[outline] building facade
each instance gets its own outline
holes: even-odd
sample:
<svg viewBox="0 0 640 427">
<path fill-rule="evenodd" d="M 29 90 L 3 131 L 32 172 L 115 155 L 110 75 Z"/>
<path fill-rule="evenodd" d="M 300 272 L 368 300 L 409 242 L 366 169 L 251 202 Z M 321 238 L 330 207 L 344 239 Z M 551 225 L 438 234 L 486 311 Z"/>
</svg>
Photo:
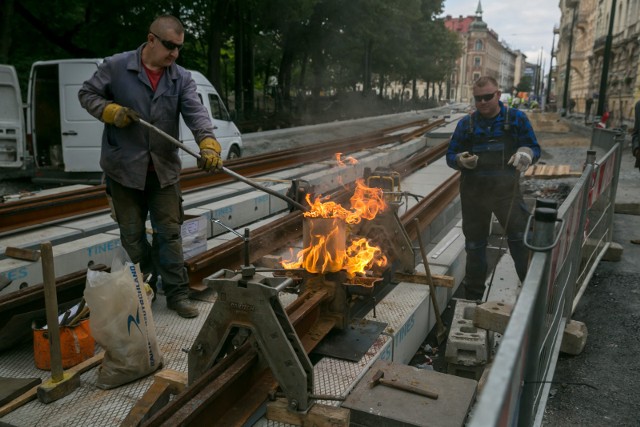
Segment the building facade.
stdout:
<svg viewBox="0 0 640 427">
<path fill-rule="evenodd" d="M 459 35 L 462 43 L 462 56 L 456 60 L 455 68 L 451 78 L 449 98 L 458 102 L 471 102 L 473 83 L 481 76 L 485 75 L 494 77 L 499 84 L 502 93 L 511 93 L 515 85 L 519 83 L 524 67 L 525 56 L 518 51 L 513 51 L 499 41 L 497 33 L 490 29 L 482 19 L 482 7 L 479 1 L 475 16 L 453 18 L 447 15 L 444 19 L 445 27 Z"/>
<path fill-rule="evenodd" d="M 640 98 L 640 0 L 560 0 L 561 19 L 557 52 L 556 94 L 558 107 L 565 113 L 573 100 L 576 109 L 572 112 L 585 115 L 589 98 L 594 102 L 590 112 L 592 117 L 601 111 L 610 113 L 609 127 L 619 127 L 633 124 L 633 106 Z M 607 43 L 611 46 L 607 53 Z M 606 75 L 602 76 L 606 68 Z"/>
</svg>

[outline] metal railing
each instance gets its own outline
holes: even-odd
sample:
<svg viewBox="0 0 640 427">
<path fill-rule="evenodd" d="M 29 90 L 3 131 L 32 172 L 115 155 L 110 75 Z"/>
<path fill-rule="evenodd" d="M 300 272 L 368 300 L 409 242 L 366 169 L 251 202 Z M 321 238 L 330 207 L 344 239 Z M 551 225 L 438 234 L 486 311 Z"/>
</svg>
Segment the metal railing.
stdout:
<svg viewBox="0 0 640 427">
<path fill-rule="evenodd" d="M 609 148 L 605 155 L 596 162 L 595 151 L 589 151 L 582 175 L 560 207 L 549 201 L 537 200 L 535 212 L 527 228 L 526 244 L 532 251 L 531 263 L 521 291 L 512 312 L 509 324 L 501 341 L 485 386 L 467 424 L 472 427 L 503 426 L 537 426 L 541 425 L 561 345 L 564 329 L 600 260 L 611 243 L 614 206 L 621 157 L 622 143 L 619 133 L 594 128 L 592 147 Z"/>
</svg>

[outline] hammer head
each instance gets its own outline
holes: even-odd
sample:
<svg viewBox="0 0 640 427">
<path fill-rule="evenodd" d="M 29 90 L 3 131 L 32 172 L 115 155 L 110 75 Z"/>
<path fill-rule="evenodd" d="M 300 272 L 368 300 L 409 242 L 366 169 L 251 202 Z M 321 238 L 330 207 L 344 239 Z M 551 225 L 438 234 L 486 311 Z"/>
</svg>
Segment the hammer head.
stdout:
<svg viewBox="0 0 640 427">
<path fill-rule="evenodd" d="M 378 370 L 374 375 L 372 379 L 369 383 L 369 388 L 372 388 L 379 384 L 381 379 L 384 377 L 384 371 L 380 370 Z"/>
</svg>

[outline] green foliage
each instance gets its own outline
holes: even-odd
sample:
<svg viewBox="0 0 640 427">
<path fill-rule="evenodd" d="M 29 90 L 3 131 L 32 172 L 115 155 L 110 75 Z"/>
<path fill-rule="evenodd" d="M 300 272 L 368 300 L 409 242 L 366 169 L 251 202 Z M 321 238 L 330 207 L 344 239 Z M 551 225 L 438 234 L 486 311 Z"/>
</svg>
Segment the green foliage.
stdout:
<svg viewBox="0 0 640 427">
<path fill-rule="evenodd" d="M 292 94 L 313 90 L 315 94 L 346 92 L 382 86 L 383 81 L 395 80 L 405 82 L 420 79 L 431 82 L 446 81 L 460 50 L 458 39 L 435 18 L 442 10 L 444 0 L 273 0 L 269 1 L 259 0 L 112 0 L 108 1 L 84 0 L 3 0 L 13 7 L 13 14 L 1 15 L 6 9 L 0 10 L 0 22 L 11 26 L 10 37 L 3 39 L 1 46 L 8 46 L 2 60 L 15 66 L 24 80 L 32 63 L 41 60 L 81 57 L 105 57 L 121 51 L 135 49 L 145 40 L 150 22 L 159 14 L 172 13 L 183 21 L 186 31 L 185 44 L 178 61 L 182 66 L 203 71 L 225 94 L 249 84 L 262 92 L 268 76 L 277 75 L 281 95 L 286 99 Z M 243 70 L 236 70 L 236 55 L 242 55 Z M 241 53 L 234 48 L 239 39 L 246 45 Z M 252 96 L 253 91 L 247 91 L 245 96 Z"/>
</svg>

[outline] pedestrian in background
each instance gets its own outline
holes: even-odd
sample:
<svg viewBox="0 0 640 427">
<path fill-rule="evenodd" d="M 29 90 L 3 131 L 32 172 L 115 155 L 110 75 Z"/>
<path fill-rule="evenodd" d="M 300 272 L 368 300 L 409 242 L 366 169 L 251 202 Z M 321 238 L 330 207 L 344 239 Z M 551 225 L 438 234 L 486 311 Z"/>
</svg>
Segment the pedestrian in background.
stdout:
<svg viewBox="0 0 640 427">
<path fill-rule="evenodd" d="M 593 102 L 593 97 L 592 99 L 591 97 L 586 100 L 585 111 L 585 125 L 588 125 L 590 121 L 591 110 Z"/>
<path fill-rule="evenodd" d="M 540 148 L 532 127 L 525 113 L 516 109 L 509 109 L 499 100 L 501 93 L 494 77 L 480 77 L 474 84 L 473 91 L 476 111 L 459 121 L 450 141 L 446 158 L 448 166 L 461 171 L 460 192 L 462 211 L 462 226 L 465 239 L 465 248 L 467 256 L 464 281 L 465 298 L 473 300 L 483 299 L 488 268 L 486 254 L 492 214 L 496 216 L 506 233 L 509 248 L 520 282 L 524 281 L 528 266 L 529 252 L 524 245 L 523 238 L 529 214 L 519 187 L 519 175 L 540 158 Z"/>
<path fill-rule="evenodd" d="M 139 263 L 146 278 L 149 273 L 160 276 L 168 307 L 183 317 L 196 317 L 199 311 L 189 300 L 188 277 L 184 262 L 181 235 L 184 214 L 179 180 L 181 168 L 178 148 L 160 136 L 135 123 L 139 117 L 178 139 L 180 113 L 198 143 L 201 157 L 199 166 L 208 171 L 220 169 L 223 165 L 220 156 L 221 148 L 213 133 L 213 125 L 209 115 L 196 93 L 196 85 L 189 72 L 175 63 L 184 42 L 184 27 L 178 19 L 169 15 L 163 15 L 152 21 L 145 42 L 135 50 L 117 54 L 105 60 L 91 78 L 85 82 L 79 92 L 80 103 L 92 115 L 106 123 L 103 134 L 100 164 L 106 176 L 106 189 L 112 200 L 114 212 L 119 226 L 121 241 L 133 263 Z M 153 231 L 152 245 L 148 242 L 145 223 L 148 214 Z"/>
</svg>

